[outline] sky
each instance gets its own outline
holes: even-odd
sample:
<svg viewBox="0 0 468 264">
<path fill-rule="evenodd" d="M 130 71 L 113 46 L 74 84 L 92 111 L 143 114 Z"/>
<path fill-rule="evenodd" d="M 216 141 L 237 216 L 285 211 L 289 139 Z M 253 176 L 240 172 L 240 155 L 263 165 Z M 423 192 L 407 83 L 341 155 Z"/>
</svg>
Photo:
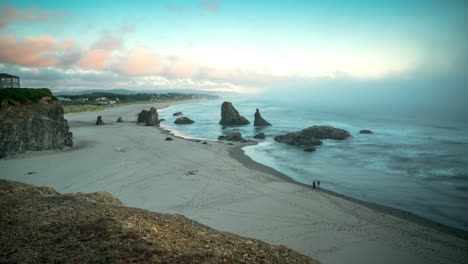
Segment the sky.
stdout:
<svg viewBox="0 0 468 264">
<path fill-rule="evenodd" d="M 300 97 L 302 92 L 325 96 L 342 94 L 359 96 L 370 94 L 425 95 L 423 101 L 428 104 L 431 99 L 444 99 L 444 104 L 454 100 L 461 104 L 460 97 L 467 98 L 468 20 L 468 1 L 398 0 L 389 1 L 343 0 L 269 1 L 257 0 L 181 1 L 109 1 L 60 1 L 0 0 L 0 71 L 20 76 L 23 87 L 47 87 L 53 90 L 106 89 L 152 90 L 159 89 L 194 89 L 206 91 L 230 91 L 251 94 L 277 94 L 289 89 Z"/>
</svg>

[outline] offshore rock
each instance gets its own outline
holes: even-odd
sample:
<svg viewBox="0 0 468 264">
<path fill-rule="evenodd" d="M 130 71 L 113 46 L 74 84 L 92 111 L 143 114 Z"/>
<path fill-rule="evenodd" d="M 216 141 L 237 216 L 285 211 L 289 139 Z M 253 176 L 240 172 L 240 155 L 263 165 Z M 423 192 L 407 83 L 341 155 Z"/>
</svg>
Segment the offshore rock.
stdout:
<svg viewBox="0 0 468 264">
<path fill-rule="evenodd" d="M 290 145 L 305 146 L 321 145 L 323 143 L 320 139 L 328 139 L 341 140 L 345 139 L 350 136 L 349 132 L 345 130 L 336 128 L 329 126 L 313 126 L 297 132 L 288 133 L 284 135 L 276 136 L 274 140 L 278 142 L 282 142 Z"/>
<path fill-rule="evenodd" d="M 260 114 L 259 109 L 256 109 L 256 111 L 254 117 L 255 117 L 254 126 L 271 126 L 271 124 L 262 118 Z"/>
<path fill-rule="evenodd" d="M 221 107 L 221 119 L 219 123 L 221 125 L 229 126 L 234 125 L 241 125 L 250 124 L 250 122 L 244 117 L 239 115 L 239 113 L 230 102 L 224 102 Z"/>
<path fill-rule="evenodd" d="M 237 132 L 233 132 L 229 133 L 225 136 L 219 136 L 218 139 L 220 140 L 233 141 L 238 141 L 243 142 L 247 141 L 243 138 L 242 137 L 241 133 Z"/>
<path fill-rule="evenodd" d="M 181 112 L 176 112 L 172 114 L 174 115 L 172 116 L 179 116 L 184 114 Z"/>
<path fill-rule="evenodd" d="M 121 118 L 120 116 L 117 120 L 117 122 L 123 122 L 122 116 Z"/>
<path fill-rule="evenodd" d="M 254 138 L 261 139 L 265 139 L 266 137 L 264 133 L 260 133 L 256 135 L 255 134 Z"/>
<path fill-rule="evenodd" d="M 374 133 L 370 130 L 360 130 L 359 133 L 362 134 L 372 134 Z"/>
<path fill-rule="evenodd" d="M 176 124 L 193 124 L 194 122 L 194 121 L 186 117 L 181 117 L 177 118 L 174 122 Z"/>
<path fill-rule="evenodd" d="M 67 146 L 73 146 L 72 134 L 70 131 L 68 123 L 64 116 L 63 108 L 59 101 L 52 97 L 44 97 L 36 102 L 30 101 L 26 101 L 22 102 L 11 99 L 5 99 L 1 100 L 0 111 L 0 158 L 25 152 L 26 151 L 35 151 L 57 149 L 61 149 Z"/>
</svg>

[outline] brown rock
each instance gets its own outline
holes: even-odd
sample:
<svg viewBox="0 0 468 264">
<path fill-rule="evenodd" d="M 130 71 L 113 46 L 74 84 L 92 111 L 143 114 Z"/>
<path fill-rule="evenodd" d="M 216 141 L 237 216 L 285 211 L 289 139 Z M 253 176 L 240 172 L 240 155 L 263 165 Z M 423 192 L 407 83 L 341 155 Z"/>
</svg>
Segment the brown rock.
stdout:
<svg viewBox="0 0 468 264">
<path fill-rule="evenodd" d="M 194 122 L 194 121 L 186 117 L 181 117 L 177 118 L 174 122 L 176 124 L 193 124 Z"/>
<path fill-rule="evenodd" d="M 262 118 L 260 114 L 259 109 L 256 109 L 256 111 L 254 117 L 255 117 L 254 126 L 271 126 L 271 124 Z"/>
<path fill-rule="evenodd" d="M 104 123 L 102 119 L 102 116 L 98 116 L 97 118 L 96 125 L 104 125 Z"/>
<path fill-rule="evenodd" d="M 359 133 L 362 134 L 372 134 L 374 133 L 370 130 L 360 130 Z"/>
<path fill-rule="evenodd" d="M 260 133 L 256 135 L 255 134 L 254 138 L 261 139 L 265 139 L 266 137 L 264 133 Z"/>
<path fill-rule="evenodd" d="M 297 132 L 288 133 L 284 135 L 276 136 L 274 141 L 286 143 L 292 145 L 305 146 L 320 145 L 323 143 L 320 139 L 328 139 L 341 140 L 345 139 L 350 136 L 349 132 L 345 130 L 336 128 L 329 126 L 313 126 Z"/>
<path fill-rule="evenodd" d="M 221 119 L 219 123 L 220 124 L 226 126 L 237 125 L 241 125 L 250 124 L 250 123 L 245 117 L 241 116 L 240 116 L 238 112 L 230 102 L 224 102 L 221 107 Z"/>
</svg>

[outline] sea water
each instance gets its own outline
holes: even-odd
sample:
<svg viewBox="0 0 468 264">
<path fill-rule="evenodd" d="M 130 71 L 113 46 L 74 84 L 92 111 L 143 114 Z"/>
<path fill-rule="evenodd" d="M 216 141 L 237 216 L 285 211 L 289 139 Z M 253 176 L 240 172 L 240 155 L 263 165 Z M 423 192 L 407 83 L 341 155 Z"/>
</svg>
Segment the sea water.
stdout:
<svg viewBox="0 0 468 264">
<path fill-rule="evenodd" d="M 161 110 L 160 117 L 167 119 L 160 125 L 177 135 L 189 138 L 216 140 L 221 135 L 234 131 L 240 132 L 244 138 L 259 141 L 258 145 L 243 147 L 245 153 L 254 160 L 281 172 L 298 182 L 310 184 L 315 180 L 320 180 L 322 188 L 361 200 L 405 210 L 443 224 L 462 229 L 468 230 L 468 123 L 458 120 L 424 118 L 404 114 L 378 113 L 371 111 L 359 113 L 333 109 L 324 110 L 310 105 L 289 105 L 266 101 L 240 99 L 232 101 L 239 113 L 251 121 L 251 125 L 224 128 L 219 124 L 221 100 L 216 100 L 199 103 L 178 105 Z M 316 152 L 304 152 L 303 148 L 273 141 L 275 136 L 303 129 L 314 125 L 327 125 L 347 130 L 353 135 L 345 140 L 324 140 L 323 146 L 318 146 Z M 273 125 L 266 127 L 253 127 L 255 108 L 259 108 L 262 116 Z M 177 125 L 172 122 L 177 118 L 171 115 L 179 111 L 196 122 L 190 125 Z M 267 136 L 264 140 L 253 139 L 255 135 L 262 132 Z M 371 129 L 375 134 L 359 134 L 361 129 Z"/>
</svg>

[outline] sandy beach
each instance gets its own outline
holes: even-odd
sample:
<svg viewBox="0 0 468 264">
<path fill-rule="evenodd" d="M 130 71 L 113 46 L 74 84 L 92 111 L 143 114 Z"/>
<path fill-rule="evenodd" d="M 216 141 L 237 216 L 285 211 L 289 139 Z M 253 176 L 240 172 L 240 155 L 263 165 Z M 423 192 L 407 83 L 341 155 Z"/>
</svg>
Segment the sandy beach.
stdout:
<svg viewBox="0 0 468 264">
<path fill-rule="evenodd" d="M 252 161 L 243 155 L 238 143 L 230 145 L 225 142 L 198 142 L 175 137 L 173 141 L 165 141 L 168 133 L 159 128 L 136 125 L 136 114 L 152 106 L 163 108 L 175 102 L 149 105 L 139 104 L 110 108 L 100 112 L 86 112 L 66 115 L 73 133 L 75 145 L 71 150 L 31 152 L 0 160 L 0 178 L 51 187 L 62 193 L 105 191 L 111 193 L 127 205 L 163 213 L 177 213 L 216 229 L 262 240 L 268 243 L 284 245 L 326 263 L 468 263 L 468 241 L 418 221 L 409 216 L 406 220 L 403 213 L 396 213 L 338 196 L 322 190 L 316 190 L 293 182 L 273 170 Z M 99 114 L 107 125 L 96 127 L 95 122 Z M 115 122 L 120 115 L 124 123 Z"/>
</svg>

